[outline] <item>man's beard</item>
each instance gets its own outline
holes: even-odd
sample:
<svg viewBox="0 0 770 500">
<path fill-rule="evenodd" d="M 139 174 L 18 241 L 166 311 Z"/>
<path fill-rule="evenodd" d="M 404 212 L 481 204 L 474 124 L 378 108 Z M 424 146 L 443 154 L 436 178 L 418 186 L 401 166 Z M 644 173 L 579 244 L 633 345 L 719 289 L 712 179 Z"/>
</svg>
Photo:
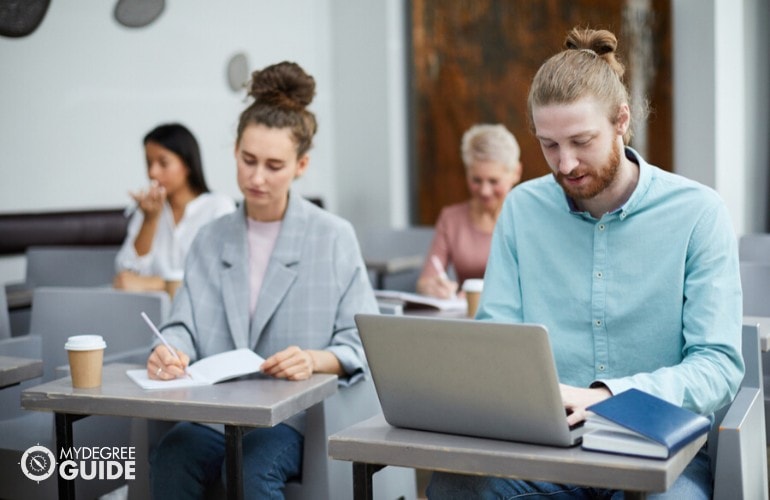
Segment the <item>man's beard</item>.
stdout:
<svg viewBox="0 0 770 500">
<path fill-rule="evenodd" d="M 554 176 L 565 192 L 572 200 L 584 200 L 593 198 L 610 186 L 616 178 L 619 169 L 621 157 L 621 149 L 617 141 L 613 141 L 611 152 L 604 165 L 592 172 L 587 169 L 579 168 L 570 173 L 570 177 L 575 178 L 587 174 L 590 176 L 589 183 L 579 186 L 572 186 L 567 183 L 564 175 L 559 172 L 554 172 Z"/>
</svg>

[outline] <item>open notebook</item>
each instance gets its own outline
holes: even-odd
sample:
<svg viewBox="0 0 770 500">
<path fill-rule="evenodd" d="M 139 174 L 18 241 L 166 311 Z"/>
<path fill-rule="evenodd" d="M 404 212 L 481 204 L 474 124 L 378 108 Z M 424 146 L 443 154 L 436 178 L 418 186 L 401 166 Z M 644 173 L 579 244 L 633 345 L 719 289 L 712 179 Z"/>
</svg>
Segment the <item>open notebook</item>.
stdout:
<svg viewBox="0 0 770 500">
<path fill-rule="evenodd" d="M 212 385 L 230 379 L 259 372 L 264 359 L 253 351 L 247 348 L 242 348 L 221 353 L 204 358 L 190 365 L 187 370 L 189 377 L 173 379 L 166 381 L 149 379 L 146 368 L 140 369 L 127 370 L 127 375 L 143 389 L 165 389 L 207 385 Z"/>
<path fill-rule="evenodd" d="M 463 311 L 467 309 L 467 302 L 465 298 L 459 297 L 448 299 L 443 299 L 414 293 L 391 290 L 375 290 L 375 296 L 379 299 L 402 301 L 405 308 L 413 307 L 432 308 L 442 311 Z"/>
</svg>

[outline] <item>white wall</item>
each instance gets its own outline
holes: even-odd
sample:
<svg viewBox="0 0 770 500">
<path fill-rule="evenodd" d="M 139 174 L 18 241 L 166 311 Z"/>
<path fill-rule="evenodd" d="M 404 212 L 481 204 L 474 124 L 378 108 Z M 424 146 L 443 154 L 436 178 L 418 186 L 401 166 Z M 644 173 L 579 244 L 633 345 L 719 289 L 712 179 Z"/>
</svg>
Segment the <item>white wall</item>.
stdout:
<svg viewBox="0 0 770 500">
<path fill-rule="evenodd" d="M 369 226 L 403 227 L 407 225 L 409 211 L 407 173 L 408 156 L 407 147 L 407 67 L 409 60 L 406 47 L 404 0 L 333 0 L 331 4 L 333 29 L 332 40 L 335 93 L 335 143 L 339 213 L 350 220 L 356 227 Z"/>
<path fill-rule="evenodd" d="M 160 19 L 145 28 L 133 29 L 120 26 L 113 18 L 114 3 L 101 0 L 59 0 L 52 2 L 41 26 L 30 36 L 18 39 L 0 38 L 1 67 L 0 94 L 0 212 L 12 212 L 119 206 L 128 203 L 127 191 L 147 184 L 141 139 L 145 133 L 160 122 L 179 121 L 191 127 L 201 144 L 207 178 L 212 188 L 239 198 L 232 155 L 238 113 L 246 106 L 245 92 L 233 93 L 227 85 L 226 66 L 231 54 L 242 51 L 247 55 L 253 69 L 286 59 L 296 61 L 316 78 L 318 94 L 312 106 L 321 125 L 310 171 L 297 185 L 299 192 L 322 196 L 334 204 L 333 122 L 329 6 L 324 0 L 286 0 L 279 2 L 231 0 L 225 4 L 203 0 L 168 1 Z"/>
<path fill-rule="evenodd" d="M 723 198 L 731 214 L 736 235 L 767 230 L 767 205 L 770 134 L 768 123 L 770 83 L 769 35 L 765 28 L 770 20 L 770 6 L 766 0 L 672 0 L 674 24 L 674 159 L 675 171 L 715 188 Z"/>
</svg>

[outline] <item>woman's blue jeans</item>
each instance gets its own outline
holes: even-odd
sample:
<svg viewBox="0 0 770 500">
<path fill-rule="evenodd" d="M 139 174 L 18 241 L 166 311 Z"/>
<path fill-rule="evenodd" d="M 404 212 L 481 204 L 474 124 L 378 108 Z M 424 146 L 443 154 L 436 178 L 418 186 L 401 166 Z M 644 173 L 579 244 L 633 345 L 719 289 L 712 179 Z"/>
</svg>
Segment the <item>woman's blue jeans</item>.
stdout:
<svg viewBox="0 0 770 500">
<path fill-rule="evenodd" d="M 177 424 L 166 434 L 151 455 L 151 471 L 150 475 L 152 499 L 200 499 L 204 497 L 204 492 L 225 478 L 225 440 L 223 434 L 207 426 L 187 422 Z M 271 428 L 257 428 L 246 433 L 243 438 L 243 461 L 244 497 L 251 499 L 282 499 L 284 486 L 287 480 L 300 475 L 304 437 L 297 431 L 283 423 Z"/>
<path fill-rule="evenodd" d="M 468 500 L 472 499 L 481 500 L 543 499 L 554 500 L 594 499 L 619 500 L 623 498 L 623 493 L 619 491 L 540 482 L 515 480 L 502 478 L 453 474 L 436 472 L 432 477 L 426 493 L 430 500 Z M 658 494 L 649 494 L 647 498 L 658 500 L 710 500 L 713 490 L 709 455 L 702 449 L 685 469 L 667 492 Z"/>
</svg>

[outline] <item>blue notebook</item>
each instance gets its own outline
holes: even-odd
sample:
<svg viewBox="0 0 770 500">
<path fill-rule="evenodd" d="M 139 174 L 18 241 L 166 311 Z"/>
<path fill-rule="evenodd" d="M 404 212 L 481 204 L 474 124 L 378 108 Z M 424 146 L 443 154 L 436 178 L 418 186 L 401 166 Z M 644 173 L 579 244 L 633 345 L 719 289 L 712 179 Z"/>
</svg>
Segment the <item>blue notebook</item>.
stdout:
<svg viewBox="0 0 770 500">
<path fill-rule="evenodd" d="M 636 389 L 630 389 L 587 408 L 590 412 L 585 424 L 582 446 L 585 449 L 630 455 L 667 459 L 688 443 L 709 431 L 711 422 L 708 418 Z"/>
</svg>

